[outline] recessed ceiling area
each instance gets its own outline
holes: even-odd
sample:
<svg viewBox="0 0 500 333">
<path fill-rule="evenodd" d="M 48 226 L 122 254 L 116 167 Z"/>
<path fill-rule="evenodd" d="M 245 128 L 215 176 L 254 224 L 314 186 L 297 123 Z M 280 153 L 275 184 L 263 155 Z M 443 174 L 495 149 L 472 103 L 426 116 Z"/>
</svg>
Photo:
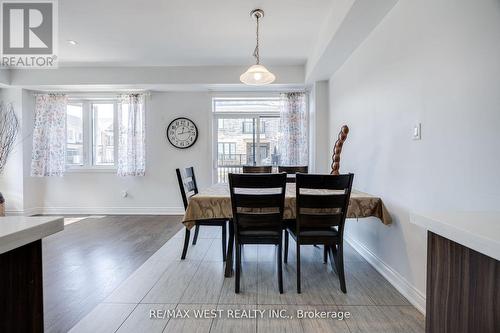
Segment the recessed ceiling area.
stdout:
<svg viewBox="0 0 500 333">
<path fill-rule="evenodd" d="M 59 2 L 59 56 L 61 66 L 193 66 L 216 65 L 247 65 L 253 62 L 252 53 L 255 46 L 255 23 L 249 15 L 250 11 L 256 8 L 262 8 L 265 12 L 265 16 L 261 23 L 261 56 L 264 63 L 274 65 L 304 65 L 317 40 L 317 36 L 332 10 L 335 1 L 327 0 L 275 0 L 271 1 L 239 0 L 150 0 L 146 1 L 128 0 L 65 0 Z M 67 40 L 77 41 L 79 45 L 68 45 Z"/>
<path fill-rule="evenodd" d="M 302 88 L 316 81 L 327 80 L 349 57 L 399 0 L 275 0 L 266 2 L 261 0 L 150 0 L 146 1 L 130 0 L 65 0 L 59 2 L 59 32 L 58 69 L 30 70 L 14 68 L 0 74 L 0 84 L 42 90 L 58 88 L 66 91 L 70 87 L 84 87 L 88 90 L 100 90 L 108 86 L 163 90 L 236 89 L 249 87 L 241 84 L 239 77 L 255 61 L 252 55 L 255 47 L 256 21 L 249 15 L 253 9 L 260 8 L 266 12 L 260 26 L 260 49 L 261 63 L 276 75 L 276 81 L 271 84 L 272 89 L 291 89 Z"/>
</svg>

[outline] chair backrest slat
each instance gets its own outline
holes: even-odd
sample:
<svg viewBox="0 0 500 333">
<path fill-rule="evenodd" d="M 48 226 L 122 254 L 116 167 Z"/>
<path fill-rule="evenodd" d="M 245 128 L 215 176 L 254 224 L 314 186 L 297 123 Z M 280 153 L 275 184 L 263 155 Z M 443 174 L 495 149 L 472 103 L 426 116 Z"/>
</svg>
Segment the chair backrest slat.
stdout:
<svg viewBox="0 0 500 333">
<path fill-rule="evenodd" d="M 272 171 L 272 166 L 243 166 L 243 173 L 271 173 Z"/>
<path fill-rule="evenodd" d="M 316 195 L 312 194 L 300 194 L 300 208 L 341 208 L 344 206 L 346 198 L 346 194 L 321 194 Z"/>
<path fill-rule="evenodd" d="M 333 175 L 325 174 L 316 174 L 314 175 L 304 175 L 307 176 L 302 183 L 300 187 L 302 188 L 313 189 L 336 190 L 344 190 L 349 189 L 350 183 L 352 187 L 352 180 L 348 176 L 352 174 L 340 175 L 335 175 L 343 177 L 330 177 Z"/>
<path fill-rule="evenodd" d="M 304 173 L 308 173 L 308 166 L 278 166 L 278 172 L 284 172 L 288 174 Z"/>
<path fill-rule="evenodd" d="M 251 177 L 239 177 L 233 176 L 233 178 L 237 183 L 239 188 L 249 188 L 247 189 L 256 188 L 265 188 L 269 189 L 274 188 L 280 188 L 282 184 L 281 183 L 281 178 L 286 176 L 286 174 L 281 174 L 284 176 L 278 177 L 274 177 L 278 174 L 263 173 L 265 174 L 235 174 L 233 175 L 249 176 Z"/>
<path fill-rule="evenodd" d="M 242 231 L 249 229 L 281 231 L 282 227 L 286 181 L 286 174 L 231 174 L 229 176 L 229 180 L 233 218 L 235 225 L 235 234 L 237 235 Z"/>
<path fill-rule="evenodd" d="M 189 167 L 184 169 L 184 174 L 178 167 L 176 170 L 177 178 L 183 202 L 184 208 L 187 209 L 188 203 L 188 199 L 192 196 L 198 193 L 197 185 L 193 167 Z"/>
<path fill-rule="evenodd" d="M 284 172 L 288 175 L 287 178 L 287 183 L 295 183 L 295 179 L 296 179 L 295 175 L 298 173 L 303 173 L 307 174 L 308 172 L 308 166 L 278 166 L 278 172 Z"/>
<path fill-rule="evenodd" d="M 234 196 L 235 199 L 238 203 L 238 207 L 245 208 L 266 208 L 279 207 L 280 199 L 279 195 L 273 194 L 263 194 L 259 195 L 251 194 L 247 194 L 235 193 Z"/>
<path fill-rule="evenodd" d="M 353 174 L 339 175 L 317 175 L 297 174 L 296 183 L 296 201 L 297 223 L 297 231 L 300 235 L 300 230 L 306 230 L 318 228 L 323 229 L 337 226 L 339 233 L 342 237 L 352 186 Z"/>
</svg>

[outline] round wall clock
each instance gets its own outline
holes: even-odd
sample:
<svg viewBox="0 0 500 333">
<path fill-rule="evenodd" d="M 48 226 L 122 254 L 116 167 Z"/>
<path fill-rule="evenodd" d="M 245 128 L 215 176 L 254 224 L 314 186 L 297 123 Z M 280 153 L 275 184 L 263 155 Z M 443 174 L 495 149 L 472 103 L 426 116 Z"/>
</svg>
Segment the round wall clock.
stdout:
<svg viewBox="0 0 500 333">
<path fill-rule="evenodd" d="M 196 141 L 198 137 L 198 130 L 194 122 L 189 119 L 182 117 L 173 120 L 168 126 L 166 130 L 166 135 L 169 141 L 173 146 L 177 148 L 184 149 L 191 147 Z"/>
</svg>

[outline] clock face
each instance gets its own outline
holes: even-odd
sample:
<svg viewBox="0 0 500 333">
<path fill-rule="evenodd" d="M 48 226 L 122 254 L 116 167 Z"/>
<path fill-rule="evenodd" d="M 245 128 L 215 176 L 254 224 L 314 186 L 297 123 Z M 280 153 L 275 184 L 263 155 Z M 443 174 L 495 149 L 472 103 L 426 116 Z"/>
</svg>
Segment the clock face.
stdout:
<svg viewBox="0 0 500 333">
<path fill-rule="evenodd" d="M 174 147 L 182 149 L 188 148 L 192 146 L 196 142 L 198 135 L 198 130 L 195 124 L 190 120 L 186 118 L 177 118 L 172 121 L 167 128 L 167 132 L 166 134 L 169 141 Z"/>
</svg>

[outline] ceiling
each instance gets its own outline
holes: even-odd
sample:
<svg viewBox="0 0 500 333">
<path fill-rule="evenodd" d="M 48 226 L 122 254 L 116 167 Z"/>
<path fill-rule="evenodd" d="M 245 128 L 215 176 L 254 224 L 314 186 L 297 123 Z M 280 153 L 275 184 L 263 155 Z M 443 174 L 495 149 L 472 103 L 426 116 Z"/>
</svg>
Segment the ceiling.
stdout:
<svg viewBox="0 0 500 333">
<path fill-rule="evenodd" d="M 253 62 L 252 54 L 255 43 L 255 23 L 248 13 L 255 8 L 264 8 L 265 15 L 261 25 L 261 57 L 264 64 L 278 65 L 301 65 L 305 63 L 317 40 L 317 36 L 332 11 L 334 0 L 210 0 L 150 0 L 146 1 L 130 0 L 60 0 L 59 5 L 59 58 L 61 66 L 190 66 L 213 65 L 247 65 Z M 74 40 L 79 43 L 75 46 L 70 46 L 67 40 Z"/>
</svg>

